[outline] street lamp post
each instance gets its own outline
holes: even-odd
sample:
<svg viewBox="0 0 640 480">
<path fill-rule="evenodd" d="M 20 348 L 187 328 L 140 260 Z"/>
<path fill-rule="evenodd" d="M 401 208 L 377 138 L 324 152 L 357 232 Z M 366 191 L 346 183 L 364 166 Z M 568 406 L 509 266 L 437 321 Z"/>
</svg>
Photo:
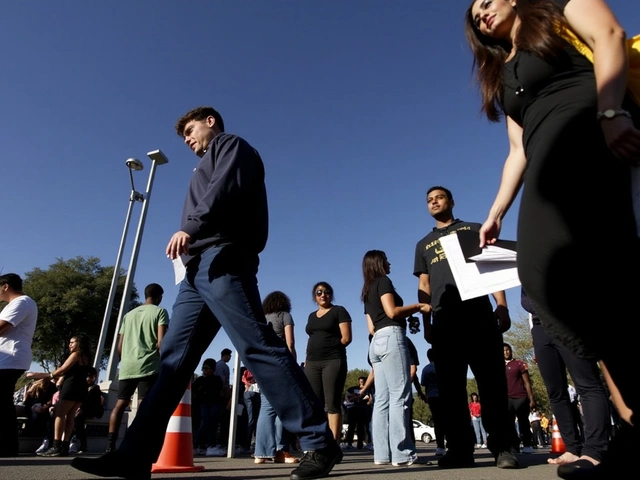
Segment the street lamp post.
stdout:
<svg viewBox="0 0 640 480">
<path fill-rule="evenodd" d="M 123 231 L 118 251 L 111 284 L 107 305 L 106 307 L 94 361 L 94 368 L 100 372 L 104 347 L 106 342 L 106 338 L 119 278 L 121 262 L 128 231 L 133 208 L 134 202 L 143 200 L 143 196 L 135 190 L 133 179 L 133 171 L 139 171 L 143 170 L 143 165 L 138 159 L 130 158 L 125 162 L 129 170 L 131 185 L 131 190 L 127 212 Z"/>
<path fill-rule="evenodd" d="M 143 196 L 143 203 L 142 210 L 134 242 L 132 255 L 127 273 L 121 305 L 118 316 L 111 350 L 107 366 L 106 379 L 109 381 L 114 381 L 116 375 L 118 362 L 117 352 L 118 338 L 118 332 L 122 322 L 123 316 L 127 313 L 131 295 L 132 286 L 135 275 L 135 271 L 143 233 L 147 213 L 156 169 L 158 165 L 162 165 L 168 163 L 167 157 L 159 150 L 147 152 L 147 156 L 152 160 L 152 164 L 145 193 Z"/>
</svg>

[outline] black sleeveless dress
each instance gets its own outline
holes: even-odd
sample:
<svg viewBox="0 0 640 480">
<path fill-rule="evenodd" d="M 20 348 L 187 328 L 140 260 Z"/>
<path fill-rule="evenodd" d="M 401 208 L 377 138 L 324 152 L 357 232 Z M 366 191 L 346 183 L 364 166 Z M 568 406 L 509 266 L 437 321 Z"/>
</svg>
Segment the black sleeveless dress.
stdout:
<svg viewBox="0 0 640 480">
<path fill-rule="evenodd" d="M 60 393 L 60 400 L 67 400 L 77 402 L 84 402 L 88 393 L 88 389 L 87 376 L 89 365 L 80 365 L 77 361 L 65 374 Z"/>
<path fill-rule="evenodd" d="M 601 126 L 597 120 L 597 93 L 593 65 L 568 43 L 559 56 L 548 61 L 520 49 L 504 67 L 504 92 L 502 103 L 505 113 L 523 128 L 523 141 L 527 162 L 518 220 L 518 269 L 522 284 L 533 301 L 547 331 L 580 356 L 602 358 L 602 351 L 620 334 L 615 324 L 640 307 L 637 267 L 640 263 L 640 251 L 632 208 L 629 165 L 613 156 L 606 145 Z M 627 101 L 623 106 L 632 113 L 637 126 L 640 117 L 638 107 Z M 614 321 L 603 329 L 603 315 Z M 590 308 L 590 303 L 602 301 L 602 308 Z"/>
</svg>

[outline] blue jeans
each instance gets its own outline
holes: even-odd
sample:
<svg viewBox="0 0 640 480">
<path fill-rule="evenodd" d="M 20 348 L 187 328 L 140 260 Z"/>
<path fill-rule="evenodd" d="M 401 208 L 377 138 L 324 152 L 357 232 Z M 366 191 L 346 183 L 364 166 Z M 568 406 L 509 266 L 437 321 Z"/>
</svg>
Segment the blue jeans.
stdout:
<svg viewBox="0 0 640 480">
<path fill-rule="evenodd" d="M 204 404 L 200 406 L 200 411 L 201 423 L 195 436 L 194 445 L 197 447 L 215 447 L 217 444 L 216 439 L 220 416 L 222 408 L 220 404 Z"/>
<path fill-rule="evenodd" d="M 256 439 L 254 455 L 255 458 L 273 458 L 278 450 L 282 450 L 289 451 L 289 445 L 285 445 L 283 441 L 283 428 L 282 423 L 276 414 L 274 409 L 263 395 L 257 423 L 256 432 Z"/>
<path fill-rule="evenodd" d="M 410 372 L 410 360 L 405 331 L 402 327 L 391 326 L 380 329 L 375 333 L 370 345 L 369 353 L 375 376 L 375 399 L 372 418 L 374 449 L 374 461 L 401 463 L 407 462 L 415 452 L 415 445 L 411 438 L 410 430 L 411 387 Z"/>
<path fill-rule="evenodd" d="M 162 448 L 167 425 L 205 351 L 222 326 L 246 367 L 253 373 L 261 387 L 261 393 L 268 399 L 287 430 L 298 435 L 303 450 L 315 450 L 325 447 L 332 437 L 322 404 L 313 392 L 304 373 L 292 356 L 283 340 L 279 338 L 264 317 L 256 276 L 259 261 L 257 255 L 233 246 L 210 247 L 187 265 L 186 277 L 182 282 L 174 305 L 169 328 L 162 342 L 160 371 L 157 382 L 144 399 L 118 450 L 135 463 L 154 463 Z"/>
<path fill-rule="evenodd" d="M 241 443 L 243 447 L 250 448 L 252 438 L 256 426 L 260 411 L 261 399 L 261 394 L 254 391 L 244 391 L 244 402 L 247 413 L 247 429 L 245 442 Z"/>
<path fill-rule="evenodd" d="M 482 444 L 486 444 L 487 435 L 485 431 L 483 426 L 481 417 L 472 417 L 472 423 L 475 433 L 476 439 L 476 443 L 481 445 Z"/>
</svg>

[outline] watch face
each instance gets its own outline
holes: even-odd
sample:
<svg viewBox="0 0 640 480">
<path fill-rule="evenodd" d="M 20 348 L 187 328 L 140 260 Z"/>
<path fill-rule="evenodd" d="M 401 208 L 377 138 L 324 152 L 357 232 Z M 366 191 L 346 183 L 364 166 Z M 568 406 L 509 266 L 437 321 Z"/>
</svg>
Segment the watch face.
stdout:
<svg viewBox="0 0 640 480">
<path fill-rule="evenodd" d="M 614 117 L 616 113 L 615 110 L 609 109 L 607 111 L 606 109 L 603 113 L 606 118 L 612 118 Z"/>
</svg>

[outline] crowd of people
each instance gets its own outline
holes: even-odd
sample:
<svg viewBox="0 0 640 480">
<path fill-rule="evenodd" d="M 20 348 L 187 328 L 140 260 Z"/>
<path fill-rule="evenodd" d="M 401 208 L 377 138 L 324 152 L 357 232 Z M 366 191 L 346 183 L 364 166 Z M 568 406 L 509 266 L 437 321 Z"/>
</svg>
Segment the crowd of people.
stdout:
<svg viewBox="0 0 640 480">
<path fill-rule="evenodd" d="M 561 432 L 568 442 L 566 455 L 553 459 L 562 478 L 609 478 L 626 475 L 640 441 L 636 413 L 640 407 L 629 370 L 639 327 L 633 317 L 639 284 L 640 248 L 630 189 L 630 165 L 640 160 L 640 109 L 626 97 L 625 33 L 604 0 L 473 0 L 465 13 L 465 35 L 472 51 L 483 111 L 492 122 L 504 118 L 510 147 L 497 194 L 484 224 L 456 219 L 452 191 L 439 185 L 427 190 L 427 208 L 436 225 L 416 246 L 413 274 L 418 278 L 418 302 L 406 304 L 389 278 L 391 264 L 385 252 L 370 249 L 362 259 L 362 300 L 370 336 L 369 359 L 373 370 L 355 396 L 371 395 L 374 463 L 405 467 L 417 461 L 411 426 L 412 385 L 419 384 L 407 334 L 408 319 L 421 314 L 424 338 L 431 344 L 436 385 L 424 392 L 443 440 L 439 468 L 465 468 L 474 465 L 474 447 L 486 445 L 498 468 L 519 468 L 517 452 L 528 453 L 533 445 L 536 404 L 526 369 L 502 338 L 512 323 L 504 291 L 462 301 L 440 241 L 443 236 L 468 231 L 477 233 L 479 247 L 496 243 L 504 218 L 522 188 L 517 231 L 518 273 L 529 302 L 535 350 Z M 196 107 L 178 120 L 175 131 L 199 159 L 187 191 L 180 228 L 168 241 L 166 256 L 185 265 L 186 271 L 173 308 L 171 326 L 163 336 L 153 330 L 155 371 L 133 422 L 118 445 L 99 458 L 74 458 L 73 467 L 95 475 L 146 479 L 161 450 L 166 426 L 206 349 L 222 327 L 247 368 L 242 394 L 248 417 L 244 443 L 255 433 L 261 444 L 257 464 L 279 456 L 295 439 L 304 455 L 287 462 L 296 464 L 291 480 L 323 478 L 341 461 L 342 394 L 347 368 L 346 348 L 352 340 L 351 315 L 334 301 L 334 291 L 327 282 L 318 282 L 312 289 L 317 309 L 310 314 L 305 331 L 309 337 L 304 371 L 297 361 L 286 302 L 279 308 L 265 308 L 257 287 L 258 258 L 268 238 L 268 213 L 264 165 L 259 153 L 245 139 L 226 132 L 221 114 L 211 107 Z M 6 406 L 7 393 L 31 362 L 30 344 L 38 313 L 34 303 L 21 291 L 21 282 L 7 275 L 0 277 L 0 299 L 10 302 L 0 316 L 0 376 L 2 388 L 0 426 L 12 429 Z M 87 395 L 85 377 L 91 359 L 81 338 L 73 337 L 68 358 L 50 377 L 64 379 L 56 408 L 51 455 L 65 451 L 74 413 Z M 599 307 L 577 309 L 594 289 L 594 244 L 593 211 L 587 199 L 606 198 L 604 217 L 615 229 L 616 259 L 598 259 L 597 274 L 610 283 Z M 225 402 L 203 393 L 196 448 L 216 448 L 210 425 Z M 574 431 L 564 369 L 566 365 L 582 400 L 585 423 L 583 434 Z M 224 356 L 213 372 L 223 380 L 202 379 L 197 388 L 227 395 L 229 376 Z M 602 419 L 609 418 L 601 372 L 621 423 L 612 442 Z M 594 53 L 593 64 L 565 38 L 568 30 L 578 35 Z M 468 368 L 474 373 L 479 388 L 470 408 L 466 386 Z M 2 435 L 0 453 L 16 453 L 16 439 Z M 18 356 L 4 353 L 28 337 L 27 346 Z M 213 369 L 213 361 L 202 363 L 203 378 Z M 603 328 L 603 314 L 613 320 Z M 264 401 L 265 422 L 259 422 Z"/>
</svg>

